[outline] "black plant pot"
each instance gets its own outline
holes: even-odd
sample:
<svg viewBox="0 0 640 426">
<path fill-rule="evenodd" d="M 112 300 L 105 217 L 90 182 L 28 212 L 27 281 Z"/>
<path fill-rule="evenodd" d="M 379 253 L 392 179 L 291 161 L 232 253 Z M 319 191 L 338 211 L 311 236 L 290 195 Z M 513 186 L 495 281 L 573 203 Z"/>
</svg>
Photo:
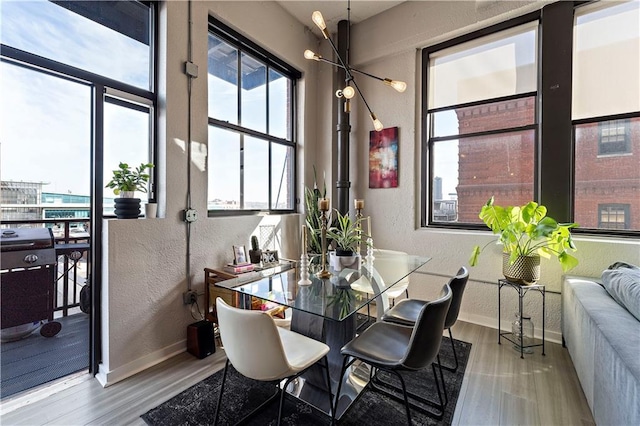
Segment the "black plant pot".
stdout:
<svg viewBox="0 0 640 426">
<path fill-rule="evenodd" d="M 115 214 L 117 218 L 122 219 L 137 219 L 140 215 L 140 198 L 115 198 Z"/>
<path fill-rule="evenodd" d="M 249 251 L 249 255 L 251 263 L 255 264 L 259 264 L 261 261 L 262 254 L 262 250 L 261 249 L 255 250 L 250 249 Z"/>
</svg>

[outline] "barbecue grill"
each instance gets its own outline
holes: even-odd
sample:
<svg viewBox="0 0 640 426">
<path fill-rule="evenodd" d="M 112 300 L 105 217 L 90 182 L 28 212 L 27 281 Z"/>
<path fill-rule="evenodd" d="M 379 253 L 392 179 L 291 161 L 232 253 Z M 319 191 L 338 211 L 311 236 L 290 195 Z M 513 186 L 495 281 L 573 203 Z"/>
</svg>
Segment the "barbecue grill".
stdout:
<svg viewBox="0 0 640 426">
<path fill-rule="evenodd" d="M 48 228 L 7 228 L 0 231 L 0 272 L 1 276 L 0 297 L 0 329 L 6 329 L 36 322 L 48 320 L 40 329 L 40 333 L 46 337 L 51 337 L 57 334 L 61 328 L 61 324 L 53 320 L 55 272 L 57 261 L 52 230 Z"/>
</svg>

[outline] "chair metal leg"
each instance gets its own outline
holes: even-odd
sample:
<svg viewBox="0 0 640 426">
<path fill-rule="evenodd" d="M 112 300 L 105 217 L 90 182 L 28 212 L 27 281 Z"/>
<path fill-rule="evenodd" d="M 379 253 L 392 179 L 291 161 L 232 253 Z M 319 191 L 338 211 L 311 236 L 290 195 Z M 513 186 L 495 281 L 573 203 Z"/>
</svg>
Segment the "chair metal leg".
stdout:
<svg viewBox="0 0 640 426">
<path fill-rule="evenodd" d="M 439 398 L 439 403 L 435 401 L 427 399 L 421 396 L 406 390 L 406 395 L 410 398 L 409 403 L 411 407 L 417 410 L 437 419 L 441 419 L 443 417 L 445 404 L 443 401 L 442 394 L 439 383 L 434 364 L 432 362 L 432 367 L 434 374 L 435 383 Z M 384 388 L 392 389 L 400 393 L 400 388 L 392 384 L 383 381 L 376 375 L 370 383 L 372 388 L 400 402 L 403 400 L 396 395 L 396 394 Z M 435 408 L 438 411 L 433 411 L 412 402 L 411 400 L 413 400 Z"/>
<path fill-rule="evenodd" d="M 329 408 L 331 412 L 332 417 L 333 419 L 333 414 L 334 410 L 333 405 L 333 395 L 331 389 L 331 380 L 327 355 L 325 355 L 324 360 L 327 382 L 328 389 L 329 403 Z"/>
<path fill-rule="evenodd" d="M 441 363 L 439 355 L 437 355 L 437 359 L 438 367 L 440 374 L 440 378 L 442 382 L 443 391 L 444 395 L 444 401 L 445 399 L 444 405 L 445 407 L 448 403 L 448 397 L 446 389 L 446 384 L 444 380 L 442 363 Z"/>
<path fill-rule="evenodd" d="M 441 419 L 444 413 L 445 404 L 443 400 L 442 395 L 438 381 L 436 370 L 434 364 L 432 364 L 432 368 L 437 391 L 440 403 L 440 407 L 437 407 L 440 411 L 439 419 L 440 417 Z M 444 379 L 443 381 L 443 386 L 444 384 Z"/>
<path fill-rule="evenodd" d="M 217 425 L 218 420 L 219 416 L 219 412 L 221 405 L 222 396 L 226 379 L 228 366 L 229 366 L 229 360 L 227 359 L 224 370 L 220 389 L 219 394 L 219 396 L 216 408 L 216 412 L 213 424 Z"/>
<path fill-rule="evenodd" d="M 390 372 L 394 373 L 399 379 L 401 384 L 403 397 L 406 410 L 407 418 L 407 422 L 408 426 L 412 426 L 410 411 L 410 404 L 408 398 L 406 387 L 404 380 L 400 373 L 394 370 L 390 370 Z"/>
<path fill-rule="evenodd" d="M 284 394 L 284 391 L 281 391 L 279 387 L 276 384 L 276 391 L 266 400 L 236 423 L 236 426 L 241 425 L 245 423 L 249 420 L 256 414 L 262 410 L 270 404 L 280 394 Z M 225 368 L 223 373 L 223 377 L 220 390 L 220 394 L 218 400 L 216 408 L 216 412 L 213 424 L 217 426 L 220 411 L 221 407 L 222 396 L 224 388 L 227 375 L 228 368 L 231 362 L 227 359 L 225 364 Z"/>
<path fill-rule="evenodd" d="M 452 336 L 451 328 L 448 329 L 451 344 L 454 357 L 455 364 L 453 367 L 445 366 L 443 364 L 442 368 L 448 371 L 452 372 L 456 372 L 458 368 L 459 365 L 454 343 L 454 340 Z"/>
<path fill-rule="evenodd" d="M 285 390 L 293 379 L 295 379 L 295 377 L 291 377 L 286 380 L 282 390 L 280 392 L 280 398 L 278 412 L 277 425 L 279 426 L 281 423 L 282 412 L 283 404 L 284 400 Z"/>
</svg>

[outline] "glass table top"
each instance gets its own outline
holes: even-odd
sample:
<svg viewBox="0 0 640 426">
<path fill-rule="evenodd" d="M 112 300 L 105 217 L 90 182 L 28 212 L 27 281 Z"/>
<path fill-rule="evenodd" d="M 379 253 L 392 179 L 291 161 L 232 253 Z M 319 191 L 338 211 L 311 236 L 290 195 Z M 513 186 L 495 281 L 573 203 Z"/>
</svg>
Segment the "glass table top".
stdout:
<svg viewBox="0 0 640 426">
<path fill-rule="evenodd" d="M 215 286 L 223 287 L 248 296 L 252 296 L 271 301 L 273 303 L 338 321 L 344 320 L 381 295 L 404 290 L 408 284 L 409 275 L 421 269 L 431 259 L 428 257 L 409 255 L 405 253 L 385 250 L 374 250 L 374 260 L 368 261 L 363 257 L 359 268 L 346 268 L 339 271 L 330 268 L 331 277 L 322 279 L 310 273 L 311 285 L 298 285 L 299 277 L 293 269 L 239 285 L 235 280 L 221 281 Z"/>
</svg>

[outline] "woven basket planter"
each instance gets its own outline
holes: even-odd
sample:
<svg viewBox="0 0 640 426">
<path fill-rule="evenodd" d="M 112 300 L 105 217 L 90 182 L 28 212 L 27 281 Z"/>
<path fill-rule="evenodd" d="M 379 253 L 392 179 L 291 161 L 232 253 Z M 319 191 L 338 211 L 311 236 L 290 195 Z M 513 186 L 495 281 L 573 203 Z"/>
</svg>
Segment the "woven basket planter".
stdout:
<svg viewBox="0 0 640 426">
<path fill-rule="evenodd" d="M 510 253 L 503 253 L 503 274 L 507 280 L 519 284 L 527 285 L 536 283 L 540 277 L 540 256 L 518 256 L 513 264 L 509 263 Z"/>
</svg>

